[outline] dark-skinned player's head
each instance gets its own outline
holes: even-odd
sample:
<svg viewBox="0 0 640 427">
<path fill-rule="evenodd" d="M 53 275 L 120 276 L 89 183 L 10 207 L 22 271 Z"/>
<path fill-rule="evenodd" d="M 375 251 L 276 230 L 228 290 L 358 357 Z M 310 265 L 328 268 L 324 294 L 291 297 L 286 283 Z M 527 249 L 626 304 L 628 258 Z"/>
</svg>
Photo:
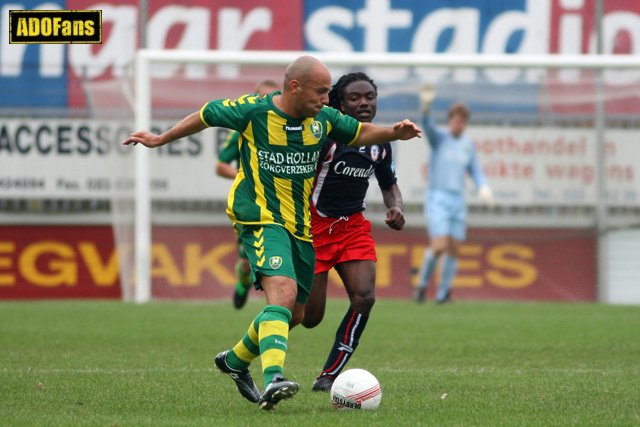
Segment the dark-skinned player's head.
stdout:
<svg viewBox="0 0 640 427">
<path fill-rule="evenodd" d="M 285 77 L 283 91 L 283 96 L 291 100 L 291 105 L 295 117 L 315 117 L 328 102 L 328 94 L 331 87 L 331 77 L 328 69 L 322 62 L 311 56 L 306 55 L 298 58 L 287 67 L 285 71 Z"/>
<path fill-rule="evenodd" d="M 375 116 L 377 108 L 377 87 L 371 78 L 364 73 L 360 72 L 355 72 L 344 75 L 338 80 L 329 93 L 329 106 L 333 107 L 346 114 L 357 119 L 362 122 L 371 122 Z"/>
</svg>

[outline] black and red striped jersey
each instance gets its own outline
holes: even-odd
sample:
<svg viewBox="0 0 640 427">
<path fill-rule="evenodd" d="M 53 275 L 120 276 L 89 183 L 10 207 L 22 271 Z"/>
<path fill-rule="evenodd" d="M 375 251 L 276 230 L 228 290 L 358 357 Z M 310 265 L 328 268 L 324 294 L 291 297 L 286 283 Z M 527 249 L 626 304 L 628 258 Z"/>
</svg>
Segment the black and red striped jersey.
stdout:
<svg viewBox="0 0 640 427">
<path fill-rule="evenodd" d="M 321 216 L 334 217 L 348 216 L 362 211 L 366 208 L 364 200 L 369 184 L 369 178 L 374 173 L 382 190 L 387 190 L 397 182 L 394 168 L 392 162 L 392 151 L 390 143 L 386 143 L 378 145 L 358 147 L 349 146 L 327 139 L 324 143 L 319 158 L 315 184 L 312 194 L 312 205 Z"/>
</svg>

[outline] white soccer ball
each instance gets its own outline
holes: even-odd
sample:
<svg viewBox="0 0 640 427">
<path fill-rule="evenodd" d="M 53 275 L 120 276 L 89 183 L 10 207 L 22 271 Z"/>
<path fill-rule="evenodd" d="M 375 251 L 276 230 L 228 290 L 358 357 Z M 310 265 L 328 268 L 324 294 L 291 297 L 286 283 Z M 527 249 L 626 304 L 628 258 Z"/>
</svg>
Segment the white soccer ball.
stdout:
<svg viewBox="0 0 640 427">
<path fill-rule="evenodd" d="M 334 408 L 339 409 L 361 409 L 370 410 L 377 409 L 381 401 L 382 395 L 381 387 L 376 377 L 369 372 L 363 369 L 349 369 L 338 376 L 335 380 L 331 389 L 331 402 Z"/>
</svg>

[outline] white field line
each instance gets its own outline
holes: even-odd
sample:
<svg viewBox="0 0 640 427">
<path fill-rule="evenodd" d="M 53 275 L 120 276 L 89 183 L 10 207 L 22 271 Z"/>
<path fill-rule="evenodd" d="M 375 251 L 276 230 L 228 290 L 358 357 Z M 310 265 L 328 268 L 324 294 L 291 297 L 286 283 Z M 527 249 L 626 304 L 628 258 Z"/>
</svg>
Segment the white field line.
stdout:
<svg viewBox="0 0 640 427">
<path fill-rule="evenodd" d="M 620 373 L 640 375 L 640 368 L 636 367 L 622 368 L 605 368 L 601 369 L 589 368 L 502 368 L 488 367 L 466 368 L 447 368 L 443 369 L 431 368 L 396 368 L 382 367 L 374 370 L 378 372 L 405 374 L 433 374 L 480 375 L 503 374 L 515 375 L 544 374 L 598 374 L 602 375 Z M 158 367 L 136 368 L 111 368 L 87 367 L 83 368 L 2 368 L 0 372 L 4 374 L 94 374 L 120 375 L 166 373 L 192 373 L 196 374 L 218 372 L 213 368 L 192 368 Z M 315 369 L 308 372 L 315 373 Z"/>
</svg>

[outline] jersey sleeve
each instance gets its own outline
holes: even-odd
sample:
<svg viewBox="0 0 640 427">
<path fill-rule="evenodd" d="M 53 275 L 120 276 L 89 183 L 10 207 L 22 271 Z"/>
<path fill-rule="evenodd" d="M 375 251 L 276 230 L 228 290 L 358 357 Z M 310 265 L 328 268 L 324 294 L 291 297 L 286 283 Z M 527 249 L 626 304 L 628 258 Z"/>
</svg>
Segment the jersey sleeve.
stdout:
<svg viewBox="0 0 640 427">
<path fill-rule="evenodd" d="M 229 128 L 240 132 L 243 131 L 243 124 L 247 115 L 255 106 L 256 95 L 251 94 L 249 95 L 244 95 L 236 100 L 226 99 L 213 100 L 205 104 L 200 111 L 200 117 L 203 124 L 209 127 L 217 126 Z"/>
<path fill-rule="evenodd" d="M 342 143 L 348 145 L 352 144 L 358 137 L 361 129 L 361 123 L 357 120 L 347 115 L 344 115 L 337 110 L 330 107 L 324 107 L 323 110 L 328 116 L 329 122 L 331 124 L 331 128 L 328 133 L 328 137 L 334 140 Z"/>
<path fill-rule="evenodd" d="M 487 184 L 487 179 L 483 172 L 478 158 L 476 149 L 474 144 L 471 142 L 471 156 L 470 161 L 468 167 L 468 171 L 472 178 L 477 188 Z"/>
<path fill-rule="evenodd" d="M 434 119 L 430 114 L 423 115 L 423 129 L 427 135 L 427 139 L 431 147 L 434 148 L 439 145 L 446 136 L 443 132 L 438 129 Z"/>
<path fill-rule="evenodd" d="M 239 149 L 238 145 L 239 137 L 239 132 L 234 131 L 230 131 L 228 135 L 223 144 L 218 156 L 218 161 L 229 164 L 239 159 Z"/>
<path fill-rule="evenodd" d="M 375 175 L 381 190 L 387 190 L 397 183 L 397 179 L 393 165 L 392 160 L 392 150 L 390 144 L 383 144 L 382 146 L 383 154 L 385 150 L 386 154 L 382 161 L 375 169 Z"/>
</svg>

